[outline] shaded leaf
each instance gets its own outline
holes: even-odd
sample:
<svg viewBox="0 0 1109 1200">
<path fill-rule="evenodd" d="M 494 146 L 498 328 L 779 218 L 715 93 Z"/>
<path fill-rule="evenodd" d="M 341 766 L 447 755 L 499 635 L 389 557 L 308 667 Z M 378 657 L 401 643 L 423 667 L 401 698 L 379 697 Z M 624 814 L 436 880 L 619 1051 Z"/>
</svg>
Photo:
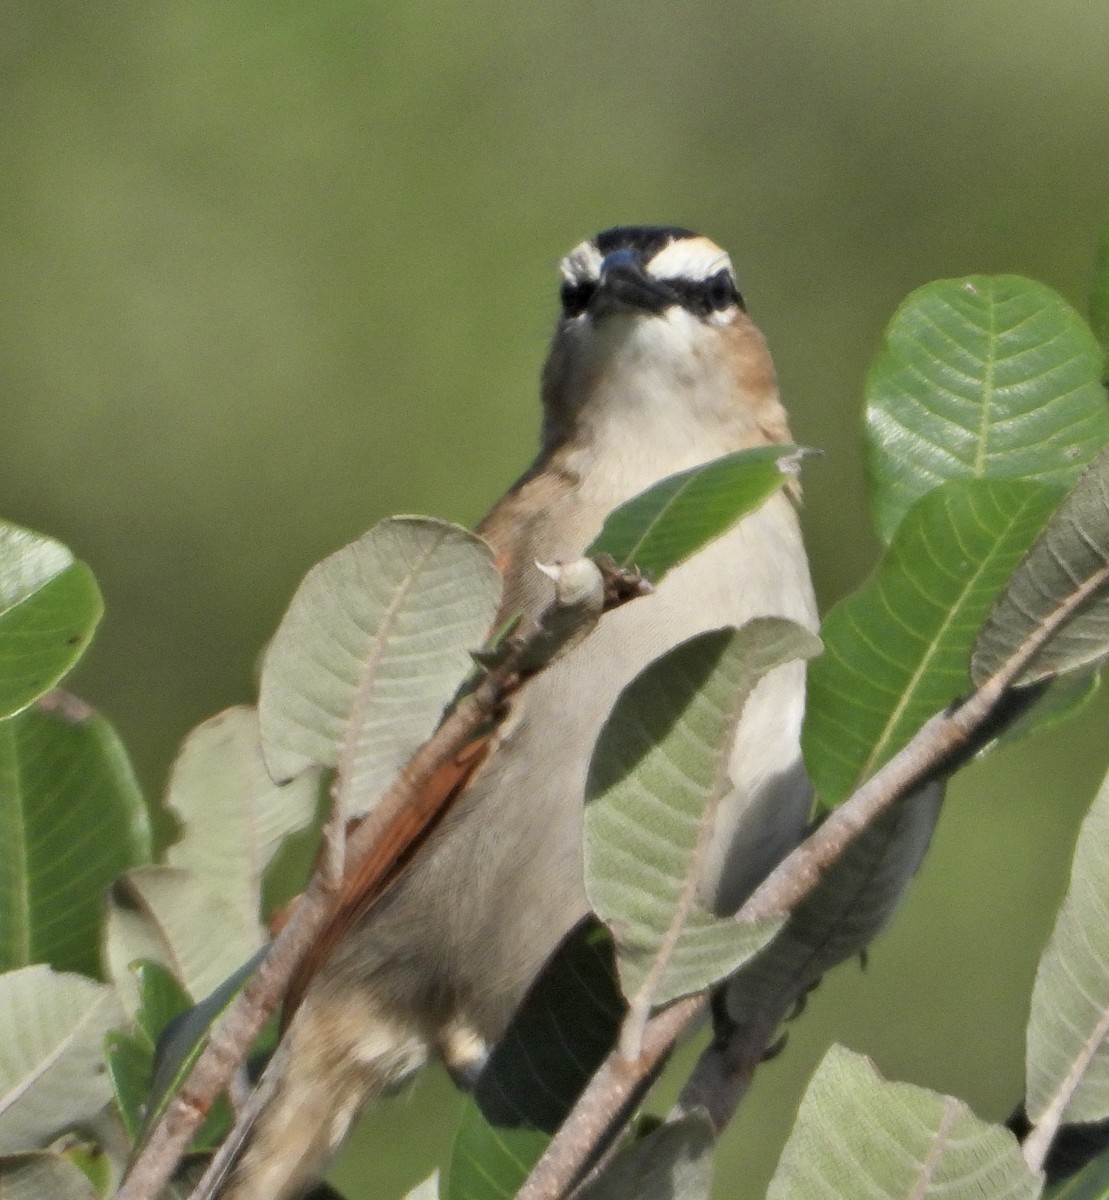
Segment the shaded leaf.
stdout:
<svg viewBox="0 0 1109 1200">
<path fill-rule="evenodd" d="M 791 914 L 782 930 L 765 950 L 744 966 L 726 988 L 726 1010 L 731 1020 L 741 1027 L 767 1013 L 775 1017 L 806 994 L 828 970 L 865 949 L 885 926 L 926 853 L 943 799 L 943 784 L 933 783 L 900 801 L 860 833 L 822 877 L 816 888 Z"/>
<path fill-rule="evenodd" d="M 121 1018 L 118 1003 L 111 988 L 75 974 L 60 974 L 41 964 L 0 975 L 0 1155 L 40 1147 L 59 1131 L 98 1112 L 110 1099 L 111 1091 L 101 1058 L 105 1034 Z"/>
<path fill-rule="evenodd" d="M 1106 1151 L 1074 1174 L 1044 1191 L 1044 1200 L 1109 1200 L 1109 1151 Z"/>
<path fill-rule="evenodd" d="M 836 805 L 908 742 L 924 721 L 968 690 L 971 647 L 993 601 L 1060 499 L 1053 489 L 1021 481 L 961 480 L 934 489 L 907 514 L 876 574 L 858 591 L 832 609 L 821 627 L 826 653 L 810 666 L 806 720 L 802 740 L 808 770 L 824 804 Z"/>
<path fill-rule="evenodd" d="M 1109 532 L 1109 449 L 1096 458 L 1061 504 L 997 600 L 975 644 L 971 672 L 978 686 L 1002 667 L 1026 643 L 1048 628 L 1057 629 L 1024 667 L 1016 683 L 1026 684 L 1099 662 L 1109 650 Z"/>
<path fill-rule="evenodd" d="M 1022 714 L 1005 727 L 993 745 L 1005 745 L 1018 740 L 1032 732 L 1042 732 L 1059 724 L 1082 712 L 1098 693 L 1101 681 L 1096 668 L 1074 672 L 1054 679 L 1043 685 L 1043 694 Z"/>
<path fill-rule="evenodd" d="M 1082 318 L 1048 287 L 1016 276 L 976 276 L 932 282 L 912 293 L 893 316 L 867 381 L 868 470 L 877 525 L 886 542 L 918 498 L 945 481 L 965 477 L 1024 478 L 1063 488 L 1071 485 L 1084 465 L 1109 441 L 1109 409 L 1101 385 L 1102 353 Z"/>
<path fill-rule="evenodd" d="M 212 995 L 195 1007 L 177 980 L 159 963 L 141 962 L 134 965 L 140 996 L 135 1032 L 115 1031 L 109 1035 L 107 1057 L 117 1104 L 133 1141 L 140 1142 L 179 1088 L 207 1042 L 211 1026 L 222 1013 L 257 965 L 253 959 Z M 193 1153 L 215 1148 L 231 1125 L 228 1104 L 221 1097 L 212 1108 L 190 1145 Z"/>
<path fill-rule="evenodd" d="M 109 972 L 124 1005 L 131 1013 L 138 1009 L 139 993 L 130 965 L 143 958 L 164 965 L 184 986 L 192 998 L 199 999 L 214 991 L 260 947 L 255 931 L 244 923 L 238 911 L 194 874 L 175 868 L 152 866 L 128 871 L 110 890 L 105 952 Z"/>
<path fill-rule="evenodd" d="M 93 573 L 61 543 L 0 520 L 0 718 L 14 714 L 51 689 L 81 657 L 91 638 L 104 609 Z"/>
<path fill-rule="evenodd" d="M 598 1178 L 580 1192 L 580 1200 L 708 1200 L 712 1183 L 715 1137 L 710 1123 L 704 1115 L 692 1114 L 660 1126 L 644 1137 L 622 1148 Z"/>
<path fill-rule="evenodd" d="M 311 767 L 340 767 L 349 813 L 366 811 L 431 732 L 472 664 L 470 652 L 482 644 L 499 606 L 501 584 L 487 544 L 459 527 L 425 518 L 395 518 L 381 522 L 362 537 L 313 567 L 297 591 L 264 657 L 259 712 L 265 760 L 273 778 L 286 781 Z"/>
<path fill-rule="evenodd" d="M 648 580 L 657 584 L 666 572 L 720 535 L 796 477 L 801 450 L 796 447 L 774 445 L 739 451 L 668 477 L 613 510 L 606 519 L 600 534 L 585 553 L 589 556 L 608 554 L 623 568 L 637 567 Z"/>
<path fill-rule="evenodd" d="M 0 969 L 39 963 L 95 975 L 99 968 L 97 948 L 103 915 L 104 892 L 121 871 L 151 856 L 150 835 L 147 813 L 126 753 L 108 722 L 72 696 L 55 691 L 30 708 L 0 724 Z"/>
<path fill-rule="evenodd" d="M 622 692 L 597 741 L 586 784 L 585 843 L 586 889 L 592 909 L 612 928 L 617 943 L 620 978 L 626 995 L 647 1006 L 700 990 L 731 973 L 765 943 L 780 922 L 774 921 L 751 927 L 715 917 L 699 900 L 698 890 L 720 800 L 732 788 L 728 775 L 737 725 L 750 692 L 771 668 L 818 652 L 820 641 L 802 627 L 781 618 L 760 618 L 741 628 L 712 631 L 688 640 L 650 664 Z"/>
<path fill-rule="evenodd" d="M 310 772 L 281 787 L 273 783 L 262 759 L 257 710 L 242 706 L 226 710 L 198 726 L 187 736 L 174 763 L 167 790 L 166 805 L 183 823 L 181 838 L 167 850 L 167 865 L 192 871 L 233 906 L 244 922 L 254 927 L 260 941 L 263 935 L 260 923 L 262 874 L 285 838 L 310 824 L 316 811 L 318 780 Z"/>
<path fill-rule="evenodd" d="M 1028 1032 L 1026 1105 L 1030 1119 L 1037 1124 L 1049 1109 L 1059 1111 L 1062 1121 L 1089 1122 L 1109 1118 L 1109 926 L 1109 780 L 1107 776 L 1082 825 L 1073 863 L 1070 886 L 1036 975 Z"/>
<path fill-rule="evenodd" d="M 767 1195 L 767 1200 L 800 1200 L 806 1198 L 857 1200 L 861 1196 L 884 1200 L 942 1198 L 946 1200 L 1033 1200 L 1040 1195 L 1041 1180 L 1026 1167 L 1015 1138 L 1006 1129 L 980 1121 L 962 1102 L 919 1087 L 883 1081 L 867 1058 L 833 1045 L 812 1078 Z"/>
<path fill-rule="evenodd" d="M 551 959 L 521 1005 L 479 1079 L 473 1096 L 464 1101 L 443 1200 L 509 1200 L 514 1196 L 591 1077 L 614 1044 L 625 1009 L 617 982 L 611 939 L 606 930 L 591 921 L 573 931 Z"/>
<path fill-rule="evenodd" d="M 269 950 L 268 946 L 261 949 L 207 996 L 193 1006 L 182 993 L 172 1010 L 163 1007 L 167 1019 L 159 1026 L 155 1042 L 147 1130 L 158 1119 L 172 1097 L 180 1091 L 193 1067 L 210 1040 L 212 1029 L 254 973 Z M 225 1097 L 219 1097 L 192 1141 L 193 1152 L 214 1150 L 230 1130 L 233 1120 Z M 144 1003 L 144 1008 L 152 1007 L 152 1000 Z"/>
<path fill-rule="evenodd" d="M 98 1200 L 98 1193 L 87 1175 L 75 1164 L 62 1155 L 52 1151 L 42 1151 L 0 1158 L 0 1196 L 5 1200 Z"/>
</svg>

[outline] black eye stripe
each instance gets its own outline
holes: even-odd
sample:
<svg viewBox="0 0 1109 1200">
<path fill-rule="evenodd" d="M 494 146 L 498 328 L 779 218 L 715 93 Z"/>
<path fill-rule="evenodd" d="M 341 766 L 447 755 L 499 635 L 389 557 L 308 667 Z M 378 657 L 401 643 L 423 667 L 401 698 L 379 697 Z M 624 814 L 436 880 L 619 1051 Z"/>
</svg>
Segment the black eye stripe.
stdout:
<svg viewBox="0 0 1109 1200">
<path fill-rule="evenodd" d="M 677 278 L 661 280 L 673 295 L 675 302 L 700 317 L 724 310 L 734 305 L 742 309 L 745 305 L 728 270 L 722 270 L 704 280 Z M 598 280 L 563 280 L 560 289 L 560 296 L 564 317 L 576 317 L 587 309 L 599 285 Z"/>
<path fill-rule="evenodd" d="M 668 279 L 664 281 L 674 292 L 678 303 L 692 312 L 702 316 L 725 309 L 733 305 L 743 308 L 743 301 L 728 270 L 722 270 L 703 280 L 692 280 L 684 278 Z"/>
<path fill-rule="evenodd" d="M 560 297 L 564 314 L 569 317 L 577 316 L 585 310 L 597 289 L 597 280 L 584 280 L 572 281 L 564 280 L 561 285 L 560 292 Z"/>
</svg>

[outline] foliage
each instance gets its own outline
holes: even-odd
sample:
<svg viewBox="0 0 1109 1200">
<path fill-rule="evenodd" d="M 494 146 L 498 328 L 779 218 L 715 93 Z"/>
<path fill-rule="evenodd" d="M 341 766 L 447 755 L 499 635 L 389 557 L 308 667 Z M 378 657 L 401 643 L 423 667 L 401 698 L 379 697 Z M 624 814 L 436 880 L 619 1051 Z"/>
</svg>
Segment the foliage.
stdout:
<svg viewBox="0 0 1109 1200">
<path fill-rule="evenodd" d="M 535 983 L 465 1104 L 447 1176 L 413 1193 L 456 1200 L 505 1200 L 516 1193 L 580 1100 L 609 1067 L 634 1073 L 658 1019 L 711 998 L 715 1031 L 672 1115 L 640 1126 L 626 1110 L 608 1112 L 610 1131 L 577 1149 L 589 1199 L 696 1200 L 709 1194 L 714 1141 L 779 1026 L 826 970 L 864 949 L 886 923 L 927 849 L 947 775 L 1019 717 L 1021 731 L 1058 722 L 1081 701 L 1109 650 L 1109 410 L 1103 388 L 1107 264 L 1103 243 L 1090 327 L 1045 286 L 1009 276 L 940 281 L 914 292 L 895 314 L 867 383 L 867 447 L 874 521 L 887 547 L 871 578 L 827 615 L 819 641 L 793 623 L 767 618 L 693 638 L 652 662 L 622 693 L 596 745 L 586 789 L 584 872 L 594 917 L 568 939 Z M 107 723 L 74 698 L 52 689 L 83 653 L 101 612 L 95 581 L 62 545 L 14 526 L 0 525 L 0 1104 L 0 1186 L 6 1196 L 107 1196 L 126 1166 L 121 1148 L 146 1142 L 264 955 L 264 874 L 283 840 L 312 821 L 322 780 L 333 774 L 325 851 L 380 804 L 505 663 L 517 662 L 518 688 L 598 619 L 592 591 L 656 581 L 791 481 L 799 456 L 788 447 L 739 453 L 667 479 L 610 515 L 577 582 L 582 594 L 558 610 L 573 567 L 563 567 L 548 624 L 529 634 L 510 624 L 487 641 L 501 594 L 490 548 L 463 529 L 424 517 L 385 521 L 308 572 L 265 655 L 258 708 L 229 709 L 189 734 L 173 769 L 165 802 L 181 829 L 161 862 L 154 862 L 146 816 L 125 755 Z M 960 1100 L 884 1079 L 861 1057 L 833 1047 L 812 1080 L 769 1196 L 1103 1197 L 1108 1189 L 1101 1142 L 1044 1190 L 1043 1168 L 1063 1123 L 1109 1121 L 1109 873 L 1109 774 L 1080 833 L 1070 885 L 1035 983 L 1027 1043 L 1026 1136 L 977 1119 Z M 786 907 L 756 921 L 711 911 L 702 894 L 707 836 L 732 785 L 726 770 L 743 704 L 770 669 L 812 657 L 804 750 L 821 808 L 809 840 L 774 873 L 801 888 Z M 963 735 L 895 788 L 817 870 L 805 858 L 842 813 L 962 719 Z M 232 1119 L 222 1098 L 191 1145 L 212 1151 Z M 504 705 L 493 705 L 469 749 L 479 754 Z"/>
</svg>

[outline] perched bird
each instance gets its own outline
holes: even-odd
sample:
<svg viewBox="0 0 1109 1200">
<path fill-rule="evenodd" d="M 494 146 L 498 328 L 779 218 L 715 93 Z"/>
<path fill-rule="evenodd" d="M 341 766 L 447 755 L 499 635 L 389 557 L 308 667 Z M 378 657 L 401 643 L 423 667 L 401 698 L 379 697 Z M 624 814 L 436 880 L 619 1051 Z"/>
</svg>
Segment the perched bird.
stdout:
<svg viewBox="0 0 1109 1200">
<path fill-rule="evenodd" d="M 558 942 L 584 915 L 582 832 L 584 784 L 593 744 L 621 689 L 652 659 L 699 632 L 774 614 L 816 629 L 815 606 L 792 493 L 782 491 L 670 574 L 652 594 L 610 613 L 587 639 L 530 682 L 518 695 L 496 745 L 402 877 L 335 946 L 312 980 L 271 1068 L 265 1101 L 243 1154 L 221 1193 L 225 1200 L 288 1200 L 315 1182 L 362 1108 L 437 1055 L 458 1075 L 473 1074 Z M 579 559 L 613 508 L 667 475 L 739 449 L 791 440 L 766 342 L 746 314 L 728 254 L 708 239 L 675 227 L 618 227 L 580 244 L 561 261 L 561 312 L 543 374 L 543 446 L 534 464 L 485 517 L 478 530 L 493 547 L 505 578 L 504 611 L 536 615 L 552 598 L 552 583 L 536 564 Z M 733 790 L 719 810 L 703 897 L 717 912 L 732 911 L 803 833 L 810 795 L 798 748 L 804 701 L 804 664 L 792 663 L 773 670 L 750 697 L 739 727 L 730 774 Z"/>
</svg>

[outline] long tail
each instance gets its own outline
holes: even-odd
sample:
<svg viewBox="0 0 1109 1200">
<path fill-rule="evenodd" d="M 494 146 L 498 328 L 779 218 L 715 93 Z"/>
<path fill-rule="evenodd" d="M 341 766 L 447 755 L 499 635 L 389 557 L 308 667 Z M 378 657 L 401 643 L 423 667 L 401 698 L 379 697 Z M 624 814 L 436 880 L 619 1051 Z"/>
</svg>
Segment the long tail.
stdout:
<svg viewBox="0 0 1109 1200">
<path fill-rule="evenodd" d="M 197 1197 L 225 1200 L 292 1200 L 320 1179 L 356 1117 L 370 1103 L 397 1086 L 428 1060 L 427 1038 L 382 1013 L 369 994 L 347 991 L 340 998 L 313 988 L 299 1008 L 233 1134 L 212 1162 Z"/>
</svg>

